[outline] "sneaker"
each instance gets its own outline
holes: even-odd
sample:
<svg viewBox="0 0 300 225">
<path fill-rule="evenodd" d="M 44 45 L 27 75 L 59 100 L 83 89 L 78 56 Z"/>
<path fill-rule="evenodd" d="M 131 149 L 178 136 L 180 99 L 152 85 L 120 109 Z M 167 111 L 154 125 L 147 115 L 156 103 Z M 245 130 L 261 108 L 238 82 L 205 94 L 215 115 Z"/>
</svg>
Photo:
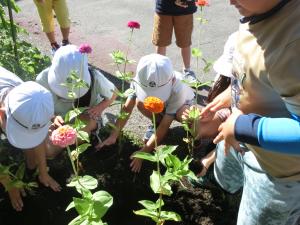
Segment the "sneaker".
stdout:
<svg viewBox="0 0 300 225">
<path fill-rule="evenodd" d="M 60 48 L 60 46 L 56 41 L 55 43 L 51 43 L 51 49 L 52 55 L 54 55 L 56 51 Z"/>
<path fill-rule="evenodd" d="M 143 141 L 146 143 L 151 137 L 155 132 L 154 130 L 154 126 L 153 125 L 149 125 L 143 137 Z"/>
<path fill-rule="evenodd" d="M 62 44 L 60 45 L 65 46 L 70 44 L 70 43 L 68 39 L 66 40 L 62 40 Z"/>
<path fill-rule="evenodd" d="M 183 79 L 188 82 L 191 83 L 193 83 L 197 81 L 196 75 L 195 74 L 192 70 L 188 69 L 184 69 L 183 72 Z"/>
</svg>

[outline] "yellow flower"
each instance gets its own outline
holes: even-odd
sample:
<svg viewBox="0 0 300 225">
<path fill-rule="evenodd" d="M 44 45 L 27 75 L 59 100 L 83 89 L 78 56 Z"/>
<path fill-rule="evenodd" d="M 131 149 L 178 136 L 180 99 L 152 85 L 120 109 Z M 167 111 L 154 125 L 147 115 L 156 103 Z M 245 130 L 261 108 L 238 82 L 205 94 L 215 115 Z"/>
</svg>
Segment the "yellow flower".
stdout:
<svg viewBox="0 0 300 225">
<path fill-rule="evenodd" d="M 159 113 L 163 111 L 164 107 L 164 102 L 160 99 L 156 97 L 152 96 L 150 96 L 146 98 L 145 97 L 144 104 L 145 109 L 146 109 L 153 113 Z"/>
</svg>

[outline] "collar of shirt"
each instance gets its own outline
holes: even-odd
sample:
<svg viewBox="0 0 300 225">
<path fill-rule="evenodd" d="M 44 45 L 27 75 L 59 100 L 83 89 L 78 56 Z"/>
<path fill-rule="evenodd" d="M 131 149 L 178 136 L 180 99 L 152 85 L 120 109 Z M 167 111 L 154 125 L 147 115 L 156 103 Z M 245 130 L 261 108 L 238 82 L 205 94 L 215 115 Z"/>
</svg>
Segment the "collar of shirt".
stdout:
<svg viewBox="0 0 300 225">
<path fill-rule="evenodd" d="M 245 17 L 241 18 L 240 21 L 241 23 L 245 23 L 249 22 L 249 24 L 254 24 L 259 22 L 270 17 L 276 13 L 288 3 L 292 0 L 283 0 L 274 7 L 270 10 L 262 14 L 257 15 L 253 16 Z"/>
</svg>

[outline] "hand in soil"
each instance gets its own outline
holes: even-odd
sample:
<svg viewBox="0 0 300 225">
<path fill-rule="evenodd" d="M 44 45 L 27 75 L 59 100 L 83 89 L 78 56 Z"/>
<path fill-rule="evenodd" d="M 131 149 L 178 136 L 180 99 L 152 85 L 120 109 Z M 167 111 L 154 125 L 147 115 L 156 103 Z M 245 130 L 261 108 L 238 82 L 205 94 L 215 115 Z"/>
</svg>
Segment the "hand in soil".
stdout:
<svg viewBox="0 0 300 225">
<path fill-rule="evenodd" d="M 49 187 L 54 191 L 56 192 L 61 191 L 61 187 L 52 177 L 47 174 L 45 175 L 40 175 L 39 178 L 40 181 L 44 186 Z"/>
<path fill-rule="evenodd" d="M 25 197 L 26 195 L 25 191 L 23 189 L 19 189 L 14 187 L 12 188 L 8 191 L 8 192 L 12 207 L 17 211 L 22 211 L 23 205 L 22 196 Z"/>
<path fill-rule="evenodd" d="M 98 150 L 99 150 L 104 147 L 107 146 L 114 144 L 115 144 L 117 138 L 115 136 L 111 135 L 101 143 L 100 143 L 94 147 Z"/>
<path fill-rule="evenodd" d="M 132 156 L 130 157 L 132 161 L 131 161 L 130 165 L 131 169 L 132 172 L 139 173 L 142 166 L 142 164 L 143 160 L 138 158 L 133 158 Z"/>
</svg>

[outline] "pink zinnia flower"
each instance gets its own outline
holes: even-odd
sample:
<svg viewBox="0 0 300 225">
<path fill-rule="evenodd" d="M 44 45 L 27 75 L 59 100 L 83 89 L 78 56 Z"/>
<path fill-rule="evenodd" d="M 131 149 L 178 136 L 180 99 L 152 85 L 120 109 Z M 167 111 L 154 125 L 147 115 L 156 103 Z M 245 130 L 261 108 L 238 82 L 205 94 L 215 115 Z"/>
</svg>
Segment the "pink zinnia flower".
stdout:
<svg viewBox="0 0 300 225">
<path fill-rule="evenodd" d="M 135 28 L 136 29 L 140 29 L 140 24 L 138 22 L 134 21 L 129 21 L 127 24 L 128 27 L 134 29 Z"/>
<path fill-rule="evenodd" d="M 75 143 L 77 136 L 76 130 L 70 126 L 68 125 L 63 125 L 65 126 L 61 126 L 52 132 L 50 139 L 54 145 L 57 145 L 64 148 Z"/>
<path fill-rule="evenodd" d="M 79 51 L 82 53 L 87 53 L 88 54 L 92 52 L 92 49 L 90 45 L 88 44 L 81 44 L 79 48 Z"/>
</svg>

